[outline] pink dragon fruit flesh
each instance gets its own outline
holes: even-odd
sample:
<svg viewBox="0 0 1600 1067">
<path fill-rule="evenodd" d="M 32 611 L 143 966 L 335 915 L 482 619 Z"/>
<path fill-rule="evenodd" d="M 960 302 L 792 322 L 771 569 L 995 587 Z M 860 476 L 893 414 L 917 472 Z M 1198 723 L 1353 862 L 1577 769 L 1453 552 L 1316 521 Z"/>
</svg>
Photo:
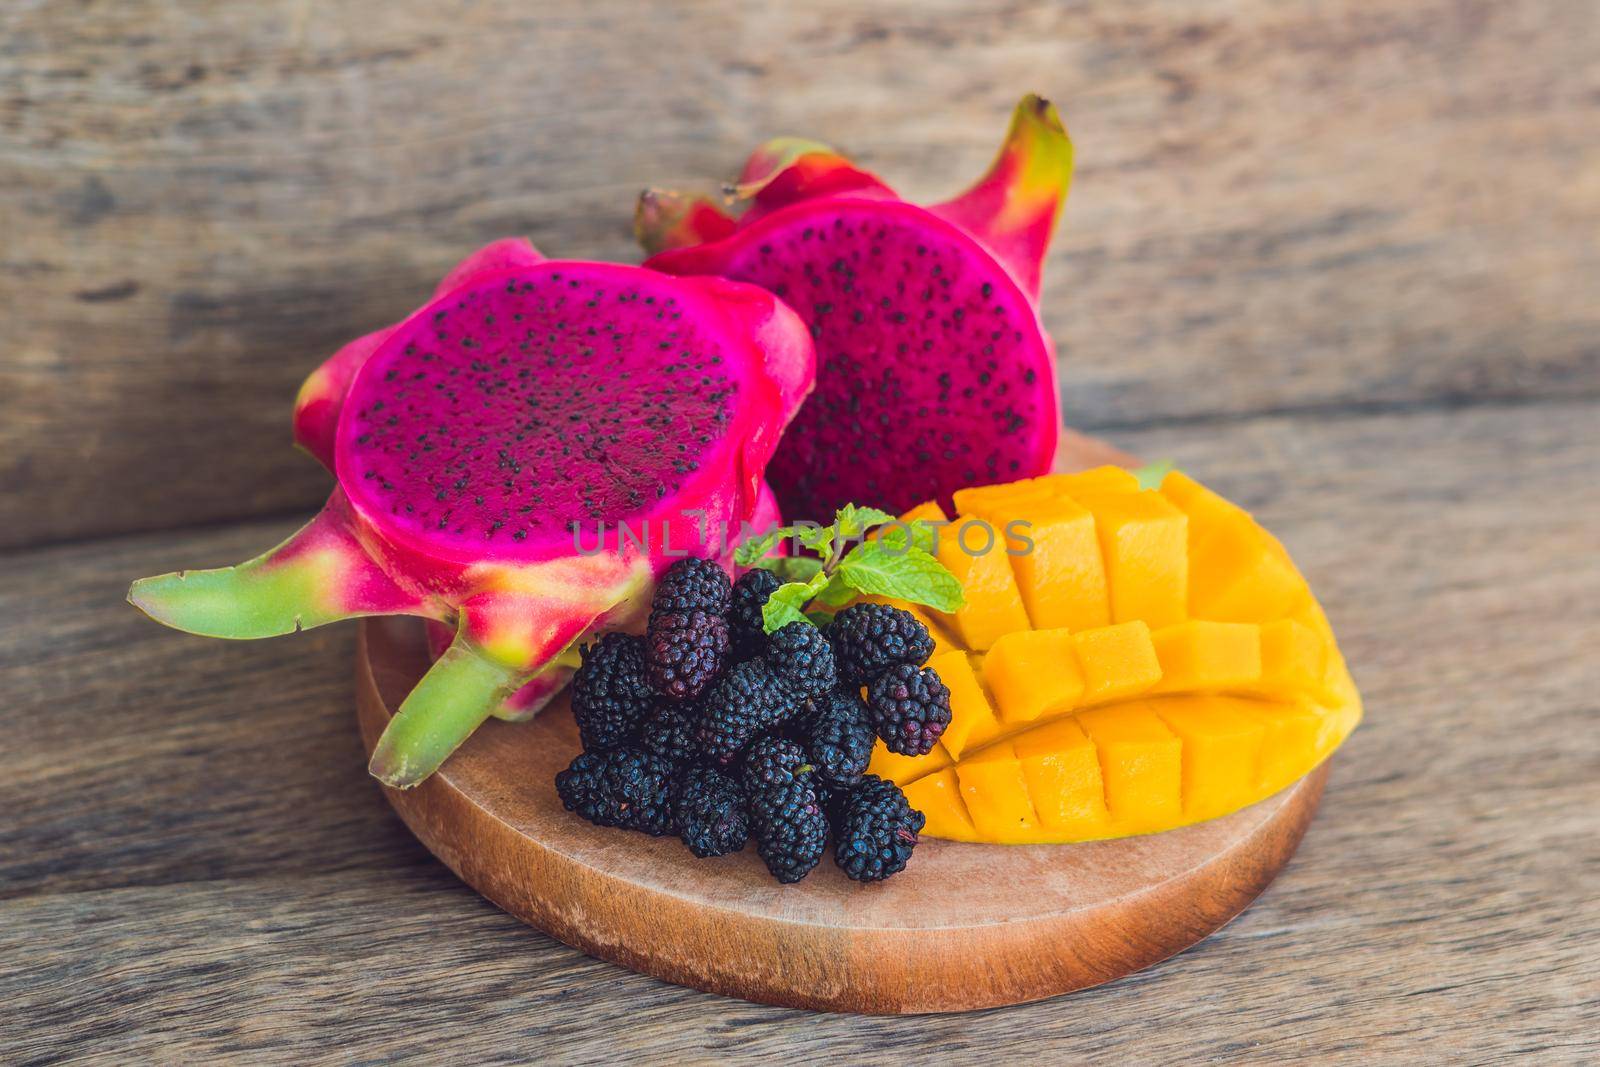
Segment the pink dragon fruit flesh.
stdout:
<svg viewBox="0 0 1600 1067">
<path fill-rule="evenodd" d="M 1071 181 L 1072 147 L 1052 104 L 1030 95 L 1018 105 L 1002 148 L 986 176 L 956 199 L 924 207 L 903 202 L 887 185 L 824 145 L 788 137 L 769 142 L 752 154 L 728 199 L 743 210 L 736 218 L 711 198 L 653 190 L 643 194 L 636 215 L 636 234 L 651 256 L 645 266 L 676 275 L 716 275 L 757 284 L 787 301 L 812 330 L 819 361 L 818 384 L 775 456 L 768 476 L 788 517 L 827 520 L 835 508 L 852 500 L 900 510 L 971 484 L 1042 474 L 1051 464 L 1059 428 L 1054 353 L 1037 315 L 1041 264 Z"/>
<path fill-rule="evenodd" d="M 387 784 L 405 789 L 427 778 L 490 714 L 528 715 L 566 682 L 579 640 L 598 630 L 639 626 L 657 575 L 681 555 L 720 556 L 743 524 L 774 518 L 763 474 L 779 437 L 814 383 L 814 350 L 806 325 L 764 289 L 715 278 L 677 278 L 631 266 L 545 259 L 525 240 L 507 239 L 484 247 L 445 277 L 430 302 L 399 323 L 349 343 L 309 377 L 295 402 L 295 441 L 332 469 L 338 483 L 322 513 L 282 545 L 237 567 L 173 573 L 134 582 L 128 599 L 158 621 L 189 632 L 227 638 L 269 637 L 359 615 L 417 615 L 447 627 L 448 643 L 392 719 L 374 751 L 370 771 Z"/>
</svg>

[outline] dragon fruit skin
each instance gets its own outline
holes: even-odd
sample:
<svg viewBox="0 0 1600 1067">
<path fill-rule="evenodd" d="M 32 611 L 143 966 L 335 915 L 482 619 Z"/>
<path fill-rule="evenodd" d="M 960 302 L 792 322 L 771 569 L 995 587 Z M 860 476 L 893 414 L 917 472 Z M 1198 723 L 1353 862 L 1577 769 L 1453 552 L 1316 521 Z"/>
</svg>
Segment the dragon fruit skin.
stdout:
<svg viewBox="0 0 1600 1067">
<path fill-rule="evenodd" d="M 812 329 L 819 358 L 818 384 L 774 458 L 768 475 L 786 515 L 824 520 L 846 501 L 902 510 L 929 498 L 945 499 L 960 486 L 1042 474 L 1051 466 L 1058 430 L 1055 352 L 1036 312 L 1042 262 L 1070 184 L 1073 149 L 1053 106 L 1035 95 L 1021 100 L 996 160 L 976 185 L 952 200 L 923 207 L 906 203 L 884 183 L 823 144 L 794 138 L 778 138 L 755 150 L 729 193 L 744 207 L 736 219 L 711 198 L 650 190 L 640 197 L 635 232 L 650 255 L 644 266 L 676 275 L 716 275 L 761 285 L 787 301 Z"/>
<path fill-rule="evenodd" d="M 332 470 L 338 483 L 321 513 L 276 549 L 236 567 L 162 575 L 134 582 L 128 599 L 153 618 L 181 630 L 224 638 L 265 638 L 356 616 L 407 613 L 445 625 L 454 637 L 393 718 L 374 751 L 370 771 L 388 785 L 405 788 L 423 781 L 490 714 L 525 718 L 557 692 L 575 663 L 575 643 L 589 632 L 641 626 L 656 576 L 682 555 L 717 556 L 729 531 L 775 518 L 762 474 L 782 431 L 812 386 L 815 368 L 810 335 L 795 315 L 762 289 L 719 279 L 675 279 L 633 266 L 545 259 L 525 239 L 491 243 L 449 273 L 430 302 L 399 323 L 346 345 L 308 378 L 294 407 L 295 441 Z"/>
</svg>

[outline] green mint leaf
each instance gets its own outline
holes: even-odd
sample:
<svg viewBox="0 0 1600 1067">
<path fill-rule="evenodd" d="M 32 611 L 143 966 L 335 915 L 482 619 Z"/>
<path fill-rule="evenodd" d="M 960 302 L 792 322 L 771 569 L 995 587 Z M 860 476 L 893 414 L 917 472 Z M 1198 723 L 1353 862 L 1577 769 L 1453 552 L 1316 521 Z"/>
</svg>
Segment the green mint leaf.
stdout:
<svg viewBox="0 0 1600 1067">
<path fill-rule="evenodd" d="M 1148 464 L 1132 471 L 1141 490 L 1158 490 L 1167 474 L 1176 469 L 1174 461 L 1170 459 L 1163 459 Z"/>
<path fill-rule="evenodd" d="M 802 526 L 797 528 L 797 534 L 800 544 L 805 548 L 821 553 L 830 552 L 835 532 L 835 527 Z"/>
<path fill-rule="evenodd" d="M 935 527 L 922 520 L 906 523 L 891 519 L 890 524 L 878 531 L 878 538 L 885 546 L 901 552 L 909 545 L 925 552 L 931 552 L 935 544 L 937 531 Z"/>
<path fill-rule="evenodd" d="M 784 535 L 783 530 L 777 530 L 752 538 L 741 543 L 735 551 L 734 560 L 738 566 L 746 568 L 760 565 L 768 553 L 774 548 Z"/>
<path fill-rule="evenodd" d="M 782 585 L 772 593 L 763 608 L 763 627 L 765 632 L 770 634 L 790 623 L 809 621 L 803 613 L 805 606 L 829 581 L 828 576 L 819 570 L 810 580 L 803 582 L 790 582 Z"/>
<path fill-rule="evenodd" d="M 853 504 L 847 504 L 836 512 L 834 528 L 848 538 L 862 538 L 868 529 L 893 520 L 894 516 L 884 511 L 875 508 L 859 507 Z"/>
<path fill-rule="evenodd" d="M 944 612 L 954 611 L 965 602 L 960 581 L 935 558 L 924 550 L 909 546 L 898 548 L 879 542 L 866 542 L 853 549 L 840 563 L 838 573 L 848 584 L 859 591 L 923 604 Z"/>
<path fill-rule="evenodd" d="M 856 591 L 841 574 L 835 573 L 817 595 L 817 600 L 827 607 L 837 608 L 842 607 L 855 598 Z"/>
<path fill-rule="evenodd" d="M 820 610 L 810 610 L 805 613 L 806 619 L 820 628 L 831 623 L 834 617 L 832 613 Z"/>
<path fill-rule="evenodd" d="M 814 557 L 806 556 L 785 556 L 762 560 L 764 568 L 770 570 L 786 582 L 809 582 L 822 568 L 822 561 Z"/>
</svg>

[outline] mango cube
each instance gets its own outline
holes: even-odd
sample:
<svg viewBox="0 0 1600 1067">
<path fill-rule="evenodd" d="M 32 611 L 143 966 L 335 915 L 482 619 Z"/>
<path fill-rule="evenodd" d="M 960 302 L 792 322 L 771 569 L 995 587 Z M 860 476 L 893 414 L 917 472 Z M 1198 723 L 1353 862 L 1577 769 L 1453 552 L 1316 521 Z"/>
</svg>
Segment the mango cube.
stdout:
<svg viewBox="0 0 1600 1067">
<path fill-rule="evenodd" d="M 941 736 L 940 745 L 955 759 L 959 759 L 966 749 L 979 747 L 998 736 L 1001 727 L 966 653 L 957 651 L 934 656 L 926 666 L 935 671 L 950 691 L 952 720 Z"/>
<path fill-rule="evenodd" d="M 1158 693 L 1247 688 L 1259 683 L 1262 673 L 1261 630 L 1253 624 L 1190 620 L 1152 632 L 1152 639 L 1163 676 L 1151 692 Z"/>
<path fill-rule="evenodd" d="M 1283 619 L 1260 626 L 1261 662 L 1260 689 L 1271 694 L 1286 696 L 1296 693 L 1318 693 L 1322 692 L 1327 662 L 1327 648 L 1320 636 L 1308 626 L 1292 619 Z"/>
<path fill-rule="evenodd" d="M 1147 692 L 1161 680 L 1162 673 L 1149 626 L 1141 620 L 1072 634 L 1072 639 L 1083 675 L 1084 689 L 1081 703 L 1085 706 L 1109 703 Z"/>
<path fill-rule="evenodd" d="M 1030 480 L 1030 486 L 1047 488 L 1053 492 L 1074 496 L 1083 493 L 1105 492 L 1130 493 L 1140 492 L 1139 480 L 1131 471 L 1115 466 L 1107 465 L 1079 472 L 1047 475 Z"/>
<path fill-rule="evenodd" d="M 1007 538 L 1013 553 L 1009 558 L 1031 623 L 1038 628 L 1064 627 L 1075 630 L 1107 625 L 1111 620 L 1105 571 L 1093 517 L 1087 509 L 1066 496 L 1037 493 L 1012 497 L 992 504 L 981 504 L 976 513 L 987 519 Z"/>
<path fill-rule="evenodd" d="M 957 522 L 943 530 L 937 546 L 937 558 L 962 584 L 966 603 L 953 613 L 940 615 L 969 649 L 985 652 L 1002 634 L 1028 629 L 1030 625 L 1000 532 L 982 520 L 962 516 Z"/>
<path fill-rule="evenodd" d="M 1084 681 L 1071 635 L 1066 629 L 1015 631 L 998 638 L 983 662 L 983 680 L 995 697 L 1001 720 L 1007 723 L 1027 722 L 1067 712 L 1077 706 L 1084 690 Z"/>
<path fill-rule="evenodd" d="M 1264 730 L 1256 793 L 1263 797 L 1279 790 L 1301 777 L 1319 761 L 1326 716 L 1312 705 L 1289 702 L 1239 700 L 1233 705 L 1236 710 L 1259 721 Z"/>
<path fill-rule="evenodd" d="M 1068 718 L 1034 728 L 1016 738 L 1014 746 L 1040 825 L 1049 830 L 1084 836 L 1094 836 L 1096 828 L 1106 821 L 1105 792 L 1096 748 L 1075 720 Z"/>
<path fill-rule="evenodd" d="M 936 744 L 930 752 L 922 756 L 906 756 L 888 750 L 881 740 L 877 740 L 874 744 L 868 767 L 868 772 L 898 784 L 903 784 L 950 765 L 954 761 L 941 744 Z"/>
<path fill-rule="evenodd" d="M 1310 592 L 1283 546 L 1246 511 L 1176 470 L 1165 477 L 1160 492 L 1188 515 L 1191 582 L 1188 607 L 1192 615 L 1221 621 L 1264 622 L 1286 617 Z"/>
<path fill-rule="evenodd" d="M 1142 620 L 1155 629 L 1182 621 L 1188 613 L 1188 518 L 1183 512 L 1154 490 L 1129 493 L 1098 492 L 1080 494 L 1076 499 L 1093 513 L 1106 569 L 1111 615 L 1114 622 Z"/>
<path fill-rule="evenodd" d="M 962 797 L 976 829 L 983 839 L 1003 843 L 1027 841 L 1038 824 L 1019 761 L 1010 742 L 1000 741 L 962 761 L 955 767 Z"/>
<path fill-rule="evenodd" d="M 945 769 L 920 778 L 904 786 L 903 791 L 910 807 L 922 813 L 926 820 L 922 833 L 946 839 L 971 841 L 980 840 L 977 831 L 962 799 L 956 772 L 952 769 Z"/>
<path fill-rule="evenodd" d="M 1182 814 L 1182 742 L 1162 721 L 1147 701 L 1137 701 L 1079 712 L 1076 720 L 1097 747 L 1110 818 L 1121 830 L 1134 833 L 1167 828 Z"/>
<path fill-rule="evenodd" d="M 1222 815 L 1248 803 L 1254 794 L 1266 730 L 1263 722 L 1235 706 L 1244 702 L 1212 695 L 1166 697 L 1149 702 L 1163 722 L 1182 741 L 1183 807 L 1186 816 L 1199 819 Z"/>
</svg>

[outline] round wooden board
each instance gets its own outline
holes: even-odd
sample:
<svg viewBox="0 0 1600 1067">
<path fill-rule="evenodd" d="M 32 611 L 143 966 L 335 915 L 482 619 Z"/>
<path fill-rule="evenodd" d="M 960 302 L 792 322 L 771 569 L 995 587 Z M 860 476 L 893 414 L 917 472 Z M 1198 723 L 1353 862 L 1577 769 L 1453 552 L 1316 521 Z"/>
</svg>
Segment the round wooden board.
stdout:
<svg viewBox="0 0 1600 1067">
<path fill-rule="evenodd" d="M 564 696 L 529 724 L 487 723 L 438 773 L 413 791 L 384 790 L 411 831 L 462 879 L 504 910 L 587 953 L 675 983 L 756 1001 L 810 1009 L 875 1013 L 954 1012 L 1030 1001 L 1112 981 L 1179 952 L 1207 936 L 1245 908 L 1287 864 L 1315 811 L 1327 773 L 1326 763 L 1295 786 L 1227 818 L 1151 836 L 1064 846 L 990 846 L 925 839 L 906 871 L 878 885 L 861 885 L 847 880 L 828 858 L 797 886 L 778 885 L 752 850 L 713 860 L 697 860 L 676 840 L 595 827 L 563 810 L 552 782 L 580 747 Z M 404 618 L 363 621 L 356 670 L 359 725 L 369 752 L 394 709 L 428 665 L 422 623 Z M 1069 434 L 1058 466 L 1069 470 L 1123 457 L 1096 442 Z"/>
</svg>

